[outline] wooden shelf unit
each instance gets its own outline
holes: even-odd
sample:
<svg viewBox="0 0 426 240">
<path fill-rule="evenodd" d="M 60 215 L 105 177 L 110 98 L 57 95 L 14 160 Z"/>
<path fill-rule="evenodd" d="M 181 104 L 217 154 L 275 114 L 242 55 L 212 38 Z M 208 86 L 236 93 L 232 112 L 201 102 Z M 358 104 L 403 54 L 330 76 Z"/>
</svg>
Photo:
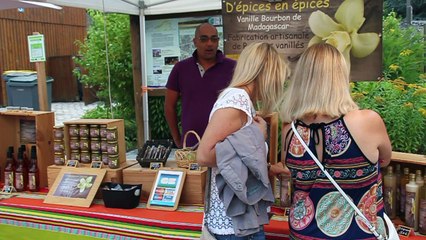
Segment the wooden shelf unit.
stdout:
<svg viewBox="0 0 426 240">
<path fill-rule="evenodd" d="M 68 160 L 70 158 L 71 150 L 69 147 L 70 138 L 69 133 L 69 127 L 71 124 L 80 125 L 82 124 L 87 125 L 93 125 L 91 124 L 100 125 L 106 125 L 106 128 L 117 127 L 117 135 L 118 151 L 119 163 L 121 164 L 126 162 L 126 149 L 125 134 L 124 119 L 79 119 L 75 120 L 64 122 L 64 134 L 65 154 Z"/>
<path fill-rule="evenodd" d="M 54 112 L 36 111 L 8 110 L 6 111 L 0 112 L 0 127 L 1 131 L 0 144 L 0 165 L 3 171 L 4 169 L 7 151 L 9 146 L 13 146 L 15 158 L 17 157 L 18 148 L 24 143 L 27 147 L 27 154 L 30 158 L 30 150 L 31 146 L 35 145 L 37 149 L 37 161 L 40 174 L 40 187 L 47 187 L 48 183 L 47 178 L 47 167 L 53 164 L 54 157 L 53 142 Z M 35 141 L 29 142 L 22 142 L 21 135 L 23 131 L 21 128 L 22 122 L 26 122 L 33 123 L 35 128 Z M 4 178 L 0 180 L 3 182 Z"/>
</svg>

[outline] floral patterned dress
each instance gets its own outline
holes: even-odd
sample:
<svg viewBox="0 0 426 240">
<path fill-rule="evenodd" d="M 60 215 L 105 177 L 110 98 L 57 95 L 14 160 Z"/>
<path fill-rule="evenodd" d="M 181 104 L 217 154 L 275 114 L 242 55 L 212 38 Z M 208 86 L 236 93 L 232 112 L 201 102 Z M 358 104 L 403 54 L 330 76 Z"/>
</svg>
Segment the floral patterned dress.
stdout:
<svg viewBox="0 0 426 240">
<path fill-rule="evenodd" d="M 286 165 L 290 170 L 294 188 L 292 194 L 292 204 L 289 218 L 291 239 L 375 239 L 374 235 L 370 232 L 367 226 L 356 216 L 355 212 L 327 178 L 305 150 L 291 130 L 290 135 L 286 155 Z M 320 130 L 322 134 L 323 151 L 322 162 L 325 168 L 369 220 L 378 228 L 379 232 L 383 234 L 384 229 L 382 180 L 379 168 L 379 162 L 373 164 L 362 152 L 348 130 L 343 117 L 331 122 L 307 125 L 300 121 L 296 121 L 296 128 L 312 152 L 317 155 L 315 146 L 319 143 Z"/>
</svg>

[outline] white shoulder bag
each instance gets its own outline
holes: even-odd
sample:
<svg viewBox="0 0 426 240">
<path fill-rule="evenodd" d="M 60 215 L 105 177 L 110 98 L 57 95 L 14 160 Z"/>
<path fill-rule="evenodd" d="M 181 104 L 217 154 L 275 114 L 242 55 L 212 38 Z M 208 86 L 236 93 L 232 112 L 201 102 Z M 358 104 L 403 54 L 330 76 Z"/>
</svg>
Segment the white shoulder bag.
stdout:
<svg viewBox="0 0 426 240">
<path fill-rule="evenodd" d="M 387 231 L 389 236 L 386 238 L 382 236 L 365 216 L 352 201 L 340 187 L 328 172 L 327 172 L 322 164 L 312 152 L 301 137 L 296 128 L 293 121 L 291 125 L 293 131 L 295 135 L 306 150 L 318 166 L 327 177 L 334 186 L 341 194 L 350 205 L 354 209 L 356 213 L 367 226 L 372 233 L 374 234 L 377 239 L 382 240 L 386 239 L 393 240 L 398 240 L 400 239 L 396 230 L 395 226 L 386 214 L 385 212 L 383 216 L 387 227 Z"/>
</svg>

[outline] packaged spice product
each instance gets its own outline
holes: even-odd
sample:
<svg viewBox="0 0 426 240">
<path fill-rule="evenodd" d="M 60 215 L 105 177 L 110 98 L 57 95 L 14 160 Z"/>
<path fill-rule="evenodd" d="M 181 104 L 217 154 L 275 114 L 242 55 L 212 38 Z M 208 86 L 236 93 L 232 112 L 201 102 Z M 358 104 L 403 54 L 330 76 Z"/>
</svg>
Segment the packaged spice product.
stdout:
<svg viewBox="0 0 426 240">
<path fill-rule="evenodd" d="M 71 138 L 69 142 L 69 146 L 71 150 L 79 150 L 80 148 L 80 141 L 79 139 L 74 137 L 75 138 Z"/>
<path fill-rule="evenodd" d="M 89 129 L 88 125 L 84 124 L 80 124 L 82 125 L 79 125 L 79 134 L 80 138 L 88 138 L 89 136 Z"/>
<path fill-rule="evenodd" d="M 90 150 L 93 152 L 99 152 L 101 149 L 100 140 L 96 139 L 91 139 L 90 146 Z"/>
<path fill-rule="evenodd" d="M 113 155 L 118 154 L 118 142 L 116 141 L 111 141 L 107 142 L 107 150 L 108 154 Z"/>
<path fill-rule="evenodd" d="M 65 163 L 65 158 L 63 153 L 55 153 L 54 156 L 54 164 L 57 165 L 64 165 Z"/>
<path fill-rule="evenodd" d="M 54 140 L 54 152 L 57 153 L 63 153 L 65 149 L 64 143 L 63 140 Z"/>
<path fill-rule="evenodd" d="M 70 124 L 68 128 L 68 132 L 70 137 L 72 138 L 79 137 L 79 130 L 78 125 L 74 124 Z"/>
<path fill-rule="evenodd" d="M 97 124 L 91 124 L 90 127 L 90 137 L 93 138 L 99 138 L 100 136 L 100 132 L 99 125 Z"/>
<path fill-rule="evenodd" d="M 91 156 L 89 152 L 90 151 L 81 151 L 80 156 L 80 162 L 83 163 L 90 163 L 91 161 Z"/>
<path fill-rule="evenodd" d="M 118 133 L 117 127 L 111 127 L 106 129 L 107 133 L 106 139 L 107 137 L 107 141 L 117 141 L 117 137 Z"/>
<path fill-rule="evenodd" d="M 64 127 L 62 126 L 54 126 L 53 130 L 54 132 L 54 139 L 57 140 L 63 140 L 64 136 Z"/>
<path fill-rule="evenodd" d="M 90 150 L 90 146 L 89 143 L 90 145 L 89 139 L 85 138 L 82 139 L 81 137 L 80 142 L 80 150 L 83 151 L 88 151 Z"/>
<path fill-rule="evenodd" d="M 100 138 L 105 138 L 106 140 L 107 134 L 107 126 L 103 124 L 104 125 L 100 125 Z"/>
<path fill-rule="evenodd" d="M 115 169 L 119 167 L 119 156 L 117 155 L 109 155 L 109 160 L 108 167 L 112 169 Z"/>
</svg>

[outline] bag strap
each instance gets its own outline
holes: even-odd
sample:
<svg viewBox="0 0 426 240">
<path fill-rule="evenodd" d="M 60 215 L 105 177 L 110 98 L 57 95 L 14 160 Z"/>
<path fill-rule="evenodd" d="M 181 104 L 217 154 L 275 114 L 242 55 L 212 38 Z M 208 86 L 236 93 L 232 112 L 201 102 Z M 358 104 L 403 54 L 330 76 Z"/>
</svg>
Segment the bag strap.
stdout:
<svg viewBox="0 0 426 240">
<path fill-rule="evenodd" d="M 341 194 L 361 219 L 367 226 L 377 239 L 381 240 L 386 239 L 379 233 L 378 233 L 376 229 L 371 223 L 359 209 L 347 195 L 341 188 L 338 184 L 326 170 L 322 164 L 312 152 L 306 144 L 298 132 L 294 124 L 294 122 L 291 122 L 291 127 L 295 135 L 303 146 L 321 170 L 326 176 L 334 186 Z"/>
<path fill-rule="evenodd" d="M 201 140 L 199 135 L 193 130 L 189 130 L 191 131 L 187 131 L 184 136 L 183 143 L 183 149 L 187 148 L 186 147 L 186 140 L 189 133 L 192 133 L 197 138 L 198 142 L 195 146 L 191 147 L 193 151 L 194 150 L 198 147 L 198 145 Z"/>
</svg>

